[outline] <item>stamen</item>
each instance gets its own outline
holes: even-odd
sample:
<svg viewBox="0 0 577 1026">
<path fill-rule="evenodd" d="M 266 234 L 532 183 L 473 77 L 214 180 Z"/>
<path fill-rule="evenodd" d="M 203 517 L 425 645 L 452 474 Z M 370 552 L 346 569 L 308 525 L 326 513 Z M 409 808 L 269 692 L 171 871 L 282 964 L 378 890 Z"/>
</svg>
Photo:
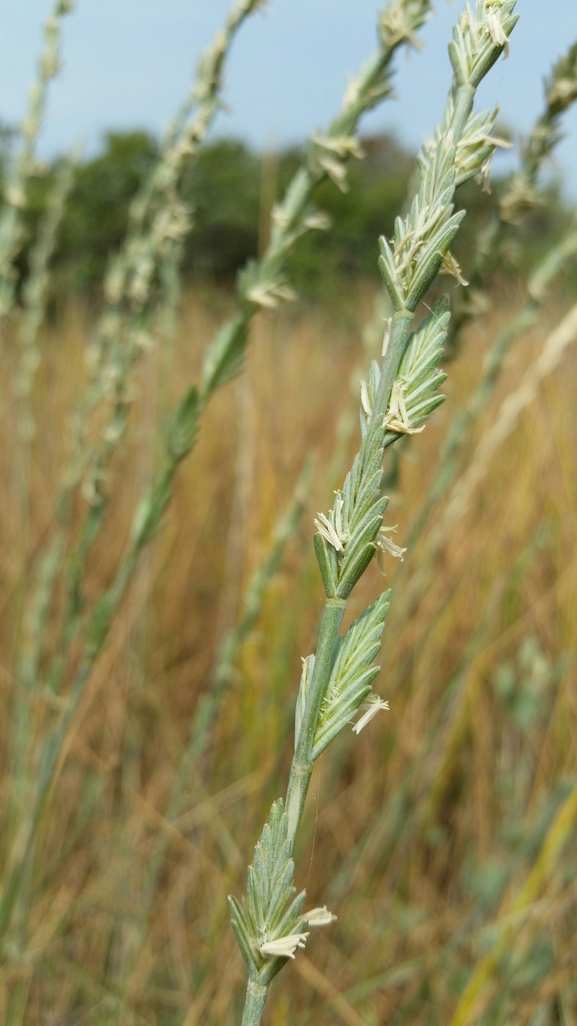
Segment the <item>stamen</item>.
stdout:
<svg viewBox="0 0 577 1026">
<path fill-rule="evenodd" d="M 263 944 L 260 948 L 260 953 L 266 957 L 284 957 L 294 959 L 296 950 L 299 949 L 304 949 L 309 933 L 305 933 L 291 934 Z"/>
<path fill-rule="evenodd" d="M 336 921 L 337 917 L 329 911 L 325 905 L 321 907 L 318 907 L 305 914 L 307 921 L 307 925 L 310 927 L 318 927 L 331 924 L 329 923 Z"/>
<path fill-rule="evenodd" d="M 382 700 L 378 695 L 372 695 L 366 704 L 362 707 L 366 710 L 363 715 L 352 728 L 354 732 L 358 735 L 361 731 L 373 718 L 379 710 L 389 710 L 389 703 Z"/>
</svg>

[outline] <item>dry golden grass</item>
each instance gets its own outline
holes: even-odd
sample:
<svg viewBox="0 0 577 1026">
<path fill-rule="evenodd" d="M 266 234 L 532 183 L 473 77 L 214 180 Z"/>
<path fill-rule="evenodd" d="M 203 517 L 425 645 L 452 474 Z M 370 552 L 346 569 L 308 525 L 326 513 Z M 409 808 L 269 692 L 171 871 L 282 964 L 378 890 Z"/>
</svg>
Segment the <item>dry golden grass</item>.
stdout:
<svg viewBox="0 0 577 1026">
<path fill-rule="evenodd" d="M 312 517 L 327 505 L 337 422 L 351 402 L 348 381 L 362 358 L 361 327 L 372 315 L 372 296 L 363 292 L 347 317 L 304 308 L 256 322 L 246 375 L 215 398 L 192 456 L 182 467 L 165 531 L 146 555 L 88 683 L 45 816 L 25 955 L 6 950 L 0 976 L 0 1021 L 7 1021 L 7 994 L 18 978 L 26 998 L 26 1026 L 89 1024 L 231 1024 L 238 1019 L 244 973 L 227 917 L 226 893 L 242 891 L 244 868 L 272 799 L 284 792 L 301 655 L 311 652 L 322 587 L 312 557 Z M 576 899 L 571 843 L 541 862 L 525 909 L 517 901 L 577 773 L 575 675 L 577 452 L 574 412 L 577 357 L 570 349 L 560 370 L 550 378 L 494 460 L 466 516 L 458 523 L 408 609 L 409 584 L 426 559 L 427 533 L 391 577 L 394 589 L 377 686 L 392 708 L 357 738 L 341 737 L 321 759 L 314 776 L 297 864 L 312 905 L 328 902 L 339 922 L 313 939 L 273 988 L 268 1024 L 448 1024 L 470 972 L 499 941 L 498 919 L 506 923 L 506 948 L 496 954 L 468 1021 L 562 1024 L 577 1022 Z M 13 697 L 26 537 L 35 556 L 49 535 L 60 472 L 66 463 L 66 416 L 81 384 L 87 315 L 72 306 L 42 338 L 43 362 L 36 385 L 30 524 L 24 522 L 19 500 L 13 413 L 5 390 L 0 477 L 3 499 L 0 565 L 2 622 L 0 680 L 3 710 Z M 113 468 L 108 522 L 91 559 L 85 599 L 89 605 L 109 582 L 126 542 L 134 502 L 155 466 L 155 437 L 171 393 L 196 374 L 203 348 L 228 301 L 213 295 L 186 297 L 174 349 L 150 354 L 141 374 L 129 439 Z M 245 645 L 205 755 L 186 785 L 185 811 L 174 825 L 163 817 L 199 695 L 206 689 L 219 637 L 234 621 L 243 584 L 263 557 L 276 519 L 286 506 L 307 452 L 317 457 L 310 509 L 267 596 L 257 627 Z M 401 542 L 433 476 L 445 427 L 477 380 L 486 346 L 516 304 L 508 295 L 470 333 L 447 383 L 448 401 L 403 455 L 400 487 L 392 496 L 386 522 L 397 523 Z M 514 348 L 498 390 L 463 457 L 465 466 L 474 446 L 564 310 L 548 309 L 543 324 Z M 167 854 L 148 916 L 142 916 L 144 880 L 159 838 L 167 838 Z M 375 565 L 351 602 L 352 617 L 384 586 Z M 2 715 L 3 807 L 10 785 L 6 715 Z M 51 710 L 40 698 L 32 710 L 33 730 L 40 736 Z M 2 376 L 10 381 L 10 352 Z"/>
</svg>

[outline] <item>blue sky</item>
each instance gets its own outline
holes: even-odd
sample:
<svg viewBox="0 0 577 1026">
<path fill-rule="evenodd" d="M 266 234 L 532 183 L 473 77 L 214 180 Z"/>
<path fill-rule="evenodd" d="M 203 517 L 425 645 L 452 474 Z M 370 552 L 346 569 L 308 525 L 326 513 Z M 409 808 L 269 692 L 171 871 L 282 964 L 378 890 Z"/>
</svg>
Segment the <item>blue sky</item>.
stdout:
<svg viewBox="0 0 577 1026">
<path fill-rule="evenodd" d="M 187 90 L 196 60 L 221 23 L 229 0 L 77 0 L 77 10 L 65 23 L 64 70 L 53 87 L 48 118 L 41 145 L 41 154 L 48 157 L 80 141 L 88 154 L 96 151 L 104 130 L 142 127 L 160 133 Z M 273 147 L 295 142 L 328 123 L 339 106 L 346 77 L 354 72 L 375 45 L 376 0 L 271 0 L 268 13 L 254 16 L 235 43 L 226 82 L 225 99 L 230 109 L 219 116 L 214 133 L 241 136 L 257 147 Z M 527 130 L 540 109 L 543 79 L 552 63 L 577 36 L 577 0 L 519 0 L 517 9 L 521 17 L 513 38 L 510 60 L 500 62 L 480 89 L 479 103 L 485 107 L 500 103 L 502 120 L 521 132 Z M 404 143 L 416 148 L 440 117 L 450 76 L 445 44 L 462 4 L 436 0 L 437 16 L 423 31 L 424 50 L 399 59 L 395 102 L 388 102 L 364 121 L 364 131 L 393 130 Z M 0 120 L 13 124 L 21 118 L 39 47 L 41 25 L 52 6 L 52 0 L 2 0 L 0 7 Z M 577 198 L 577 108 L 566 118 L 567 137 L 558 149 L 557 160 L 571 195 Z"/>
</svg>

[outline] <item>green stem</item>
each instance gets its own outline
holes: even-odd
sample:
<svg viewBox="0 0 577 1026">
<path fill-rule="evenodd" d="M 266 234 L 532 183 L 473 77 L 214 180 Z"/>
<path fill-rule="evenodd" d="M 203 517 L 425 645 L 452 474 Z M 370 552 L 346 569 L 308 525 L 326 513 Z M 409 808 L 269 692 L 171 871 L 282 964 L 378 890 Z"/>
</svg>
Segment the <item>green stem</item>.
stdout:
<svg viewBox="0 0 577 1026">
<path fill-rule="evenodd" d="M 245 1002 L 241 1026 L 258 1026 L 261 1022 L 269 987 L 254 980 L 249 979 L 247 986 Z"/>
<path fill-rule="evenodd" d="M 384 357 L 376 396 L 370 422 L 370 428 L 362 448 L 367 449 L 367 440 L 369 436 L 373 437 L 375 430 L 382 432 L 382 420 L 386 414 L 393 385 L 397 377 L 399 366 L 409 338 L 413 321 L 415 316 L 413 312 L 404 309 L 394 314 L 390 337 Z M 382 437 L 379 445 L 382 447 Z"/>
<path fill-rule="evenodd" d="M 332 669 L 335 649 L 346 606 L 346 599 L 330 598 L 326 602 L 320 625 L 314 669 L 309 682 L 304 714 L 296 744 L 290 775 L 286 799 L 286 810 L 288 818 L 288 836 L 292 848 L 301 817 L 313 768 L 313 751 L 314 737 L 322 701 L 325 694 Z"/>
</svg>

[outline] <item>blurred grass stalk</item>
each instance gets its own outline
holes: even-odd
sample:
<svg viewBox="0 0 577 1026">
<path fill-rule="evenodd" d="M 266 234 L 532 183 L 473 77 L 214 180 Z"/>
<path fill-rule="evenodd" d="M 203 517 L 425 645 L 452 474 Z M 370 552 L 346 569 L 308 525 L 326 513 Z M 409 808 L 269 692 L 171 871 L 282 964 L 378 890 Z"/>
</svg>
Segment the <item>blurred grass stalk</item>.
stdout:
<svg viewBox="0 0 577 1026">
<path fill-rule="evenodd" d="M 507 247 L 513 237 L 526 222 L 529 215 L 546 207 L 547 200 L 539 180 L 562 136 L 561 123 L 563 116 L 577 99 L 577 42 L 574 42 L 553 66 L 549 78 L 544 82 L 545 104 L 543 111 L 521 144 L 521 168 L 510 177 L 498 199 L 498 208 L 490 224 L 482 228 L 475 247 L 472 267 L 468 272 L 469 288 L 460 290 L 448 340 L 448 356 L 453 357 L 459 352 L 463 329 L 488 305 L 487 285 L 490 274 L 507 260 Z"/>
<path fill-rule="evenodd" d="M 547 202 L 539 186 L 539 177 L 561 137 L 561 118 L 577 99 L 577 42 L 555 63 L 545 86 L 545 108 L 521 146 L 522 164 L 520 170 L 512 176 L 499 200 L 498 212 L 489 227 L 482 229 L 476 245 L 474 262 L 468 288 L 459 290 L 459 298 L 448 337 L 449 353 L 453 357 L 460 349 L 460 338 L 465 326 L 487 307 L 486 293 L 489 276 L 503 261 L 503 254 L 513 227 L 517 232 L 529 215 Z M 512 344 L 535 324 L 554 285 L 575 253 L 577 244 L 577 225 L 572 223 L 565 235 L 541 259 L 530 275 L 527 287 L 528 299 L 511 324 L 501 332 L 485 356 L 482 376 L 465 409 L 455 414 L 443 442 L 438 469 L 421 508 L 412 520 L 407 537 L 408 546 L 413 546 L 423 531 L 434 507 L 447 493 L 457 473 L 457 458 L 471 434 L 472 428 L 493 395 Z M 479 303 L 479 293 L 485 297 Z"/>
<path fill-rule="evenodd" d="M 511 920 L 503 924 L 498 939 L 490 951 L 476 966 L 448 1026 L 465 1026 L 478 1016 L 478 1004 L 500 961 L 514 943 L 515 935 L 526 917 L 530 915 L 534 904 L 556 869 L 558 860 L 577 823 L 577 783 L 575 783 L 556 815 L 544 842 L 538 857 L 525 883 L 511 904 L 504 909 L 499 918 Z"/>
<path fill-rule="evenodd" d="M 16 275 L 15 263 L 25 240 L 26 234 L 22 214 L 27 202 L 27 189 L 30 178 L 37 170 L 35 151 L 36 142 L 44 121 L 46 111 L 48 88 L 60 69 L 61 19 L 73 10 L 73 0 L 56 0 L 53 11 L 44 28 L 44 48 L 38 64 L 38 76 L 30 91 L 27 115 L 20 128 L 21 147 L 10 168 L 4 194 L 4 203 L 0 219 L 0 346 L 2 341 L 5 320 L 14 308 Z"/>
<path fill-rule="evenodd" d="M 464 408 L 455 415 L 443 441 L 438 469 L 421 508 L 411 523 L 407 538 L 408 545 L 412 546 L 417 542 L 429 519 L 433 510 L 455 484 L 459 466 L 458 459 L 471 435 L 472 430 L 494 394 L 509 351 L 514 342 L 535 325 L 557 279 L 566 269 L 577 252 L 577 225 L 572 225 L 564 237 L 548 252 L 530 277 L 527 288 L 529 298 L 511 323 L 500 332 L 485 356 L 482 375 L 477 387 Z M 436 542 L 430 542 L 419 573 L 423 574 L 447 536 L 446 529 L 444 534 L 439 533 Z M 417 586 L 414 578 L 410 587 L 411 595 Z"/>
<path fill-rule="evenodd" d="M 431 546 L 436 552 L 448 537 L 455 524 L 465 513 L 473 493 L 488 471 L 492 457 L 517 424 L 521 412 L 535 400 L 542 381 L 555 370 L 562 360 L 568 348 L 577 339 L 577 305 L 574 305 L 547 338 L 540 356 L 525 372 L 518 388 L 506 396 L 492 426 L 482 437 L 466 470 L 455 483 L 448 505 L 431 537 Z M 571 244 L 571 254 L 577 252 L 577 235 L 574 235 Z"/>
<path fill-rule="evenodd" d="M 22 307 L 18 319 L 18 341 L 20 349 L 19 366 L 14 378 L 13 387 L 17 426 L 17 446 L 15 450 L 15 470 L 20 498 L 20 516 L 22 539 L 22 591 L 26 592 L 27 575 L 30 541 L 30 466 L 31 444 L 36 428 L 32 411 L 32 395 L 35 377 L 40 364 L 39 333 L 45 319 L 51 271 L 51 263 L 68 196 L 73 182 L 74 160 L 70 158 L 63 160 L 57 172 L 56 179 L 48 200 L 47 208 L 39 225 L 36 239 L 30 251 L 29 273 L 22 290 Z"/>
</svg>

